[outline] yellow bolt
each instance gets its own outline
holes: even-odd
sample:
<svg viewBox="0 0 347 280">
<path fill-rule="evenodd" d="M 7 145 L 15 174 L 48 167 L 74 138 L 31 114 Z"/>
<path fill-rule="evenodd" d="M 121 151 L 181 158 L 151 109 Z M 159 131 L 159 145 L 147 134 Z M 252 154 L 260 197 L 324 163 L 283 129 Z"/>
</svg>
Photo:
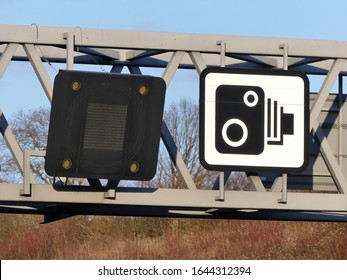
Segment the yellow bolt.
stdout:
<svg viewBox="0 0 347 280">
<path fill-rule="evenodd" d="M 133 173 L 137 173 L 139 170 L 140 166 L 138 162 L 132 162 L 129 167 L 130 171 Z"/>
<path fill-rule="evenodd" d="M 70 169 L 72 166 L 72 160 L 68 158 L 67 158 L 65 159 L 64 159 L 62 163 L 62 167 L 66 170 Z"/>
<path fill-rule="evenodd" d="M 147 94 L 149 90 L 148 86 L 146 85 L 141 85 L 138 90 L 140 95 L 144 95 L 143 96 Z"/>
<path fill-rule="evenodd" d="M 78 81 L 73 81 L 71 85 L 73 91 L 79 91 L 81 87 L 81 83 Z"/>
</svg>

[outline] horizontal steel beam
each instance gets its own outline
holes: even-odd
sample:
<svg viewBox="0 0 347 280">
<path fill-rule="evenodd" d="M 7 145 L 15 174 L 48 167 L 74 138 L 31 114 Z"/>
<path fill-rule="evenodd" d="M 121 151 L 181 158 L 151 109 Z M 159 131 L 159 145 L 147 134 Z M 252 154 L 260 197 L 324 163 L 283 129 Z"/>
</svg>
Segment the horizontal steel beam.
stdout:
<svg viewBox="0 0 347 280">
<path fill-rule="evenodd" d="M 133 50 L 107 49 L 83 47 L 78 47 L 73 53 L 73 59 L 75 64 L 88 64 L 105 65 L 128 66 L 145 67 L 166 68 L 172 56 L 172 51 L 137 51 Z M 248 68 L 281 68 L 283 58 L 271 56 L 226 54 L 225 63 L 227 67 Z M 331 67 L 331 59 L 321 58 L 297 58 L 289 57 L 288 61 L 290 69 L 312 74 L 326 75 Z M 196 69 L 200 73 L 206 66 L 215 66 L 220 65 L 220 59 L 219 54 L 215 53 L 191 52 L 187 52 L 178 66 L 181 69 Z M 42 61 L 52 63 L 66 63 L 67 61 L 65 46 L 56 47 L 54 46 L 38 46 Z M 12 61 L 30 61 L 22 47 L 18 47 L 12 57 Z M 6 53 L 6 48 L 7 44 L 0 45 L 0 55 Z M 347 76 L 347 65 L 345 65 L 339 75 Z M 0 67 L 0 75 L 1 73 L 1 65 Z"/>
<path fill-rule="evenodd" d="M 0 203 L 17 201 L 24 203 L 33 202 L 50 204 L 61 203 L 84 204 L 93 204 L 135 206 L 177 207 L 223 209 L 265 209 L 307 211 L 316 211 L 347 212 L 347 195 L 343 194 L 305 193 L 288 192 L 288 199 L 287 204 L 279 203 L 282 196 L 280 192 L 259 192 L 251 191 L 247 192 L 231 191 L 225 191 L 225 201 L 216 201 L 215 198 L 218 194 L 218 190 L 165 189 L 152 189 L 121 187 L 116 187 L 116 195 L 115 199 L 111 199 L 105 198 L 105 191 L 100 187 L 98 192 L 96 188 L 78 186 L 78 191 L 72 187 L 70 191 L 60 191 L 56 189 L 51 185 L 35 184 L 31 185 L 31 197 L 26 197 L 20 196 L 20 191 L 24 185 L 20 184 L 12 184 L 0 183 Z"/>
<path fill-rule="evenodd" d="M 186 34 L 180 33 L 156 32 L 132 31 L 97 29 L 83 28 L 48 27 L 44 26 L 0 25 L 0 43 L 38 44 L 39 45 L 51 45 L 62 46 L 67 44 L 63 34 L 68 33 L 73 33 L 75 37 L 75 46 L 83 46 L 109 48 L 152 50 L 181 51 L 211 53 L 220 53 L 220 47 L 215 43 L 218 41 L 224 41 L 226 45 L 226 53 L 279 56 L 283 56 L 283 51 L 278 46 L 286 44 L 289 50 L 289 56 L 307 57 L 336 58 L 347 58 L 347 42 L 339 41 L 312 40 L 298 39 L 272 38 L 217 35 Z"/>
<path fill-rule="evenodd" d="M 265 220 L 312 221 L 347 222 L 347 212 L 343 213 L 316 211 L 298 211 L 276 210 L 261 210 L 249 211 L 241 209 L 219 209 L 197 208 L 169 207 L 135 206 L 104 205 L 84 204 L 62 204 L 48 205 L 36 203 L 28 203 L 24 206 L 13 203 L 7 204 L 0 204 L 0 212 L 4 213 L 25 214 L 35 214 L 44 215 L 43 223 L 48 223 L 73 216 L 78 215 L 97 215 L 120 216 L 164 217 L 187 218 L 232 219 L 240 219 Z"/>
</svg>

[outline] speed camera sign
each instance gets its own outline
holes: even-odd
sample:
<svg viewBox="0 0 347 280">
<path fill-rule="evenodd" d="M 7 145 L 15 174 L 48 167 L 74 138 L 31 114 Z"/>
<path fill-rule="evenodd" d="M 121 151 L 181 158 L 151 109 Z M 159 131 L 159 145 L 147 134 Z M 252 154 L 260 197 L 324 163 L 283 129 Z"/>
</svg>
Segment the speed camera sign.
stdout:
<svg viewBox="0 0 347 280">
<path fill-rule="evenodd" d="M 309 86 L 307 77 L 302 73 L 293 71 L 273 70 L 240 70 L 224 68 L 205 68 L 200 77 L 200 159 L 203 166 L 211 170 L 242 170 L 246 171 L 266 169 L 288 171 L 300 171 L 305 167 L 307 160 L 309 119 L 308 94 Z"/>
</svg>

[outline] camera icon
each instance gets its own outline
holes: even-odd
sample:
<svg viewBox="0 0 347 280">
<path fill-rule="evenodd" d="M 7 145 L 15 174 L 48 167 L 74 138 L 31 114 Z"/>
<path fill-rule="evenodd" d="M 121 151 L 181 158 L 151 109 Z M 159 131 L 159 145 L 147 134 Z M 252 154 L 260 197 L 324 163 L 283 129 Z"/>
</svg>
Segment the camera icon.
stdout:
<svg viewBox="0 0 347 280">
<path fill-rule="evenodd" d="M 221 85 L 216 89 L 216 118 L 215 142 L 216 148 L 220 153 L 237 154 L 260 154 L 264 149 L 264 101 L 265 95 L 262 88 L 255 86 Z"/>
<path fill-rule="evenodd" d="M 258 86 L 236 85 L 229 85 L 221 84 L 216 90 L 215 146 L 217 151 L 224 154 L 239 154 L 258 155 L 262 153 L 266 144 L 271 145 L 283 145 L 283 136 L 286 134 L 293 134 L 294 128 L 294 115 L 284 113 L 284 107 L 278 105 L 278 101 L 267 98 L 262 88 Z"/>
<path fill-rule="evenodd" d="M 219 171 L 226 170 L 255 171 L 264 170 L 286 172 L 299 172 L 305 169 L 308 161 L 309 111 L 309 80 L 304 73 L 288 70 L 240 69 L 213 67 L 208 67 L 201 72 L 200 79 L 199 155 L 201 163 L 206 169 Z"/>
</svg>

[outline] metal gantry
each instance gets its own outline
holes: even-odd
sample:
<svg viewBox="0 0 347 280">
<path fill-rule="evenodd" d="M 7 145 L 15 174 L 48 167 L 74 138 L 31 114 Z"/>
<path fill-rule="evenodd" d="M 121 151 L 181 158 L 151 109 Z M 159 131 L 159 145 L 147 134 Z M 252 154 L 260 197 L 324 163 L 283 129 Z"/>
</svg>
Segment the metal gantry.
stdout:
<svg viewBox="0 0 347 280">
<path fill-rule="evenodd" d="M 231 172 L 221 173 L 215 184 L 208 190 L 198 190 L 165 122 L 162 126 L 162 140 L 185 184 L 184 189 L 147 189 L 118 186 L 114 188 L 101 188 L 93 186 L 64 189 L 35 182 L 30 170 L 30 158 L 34 156 L 45 156 L 45 151 L 21 151 L 4 114 L 0 110 L 0 130 L 23 178 L 23 183 L 0 183 L 0 212 L 45 214 L 45 222 L 77 214 L 158 216 L 261 219 L 320 220 L 347 221 L 347 104 L 343 86 L 344 77 L 347 73 L 347 42 L 293 39 L 167 33 L 56 27 L 5 25 L 0 25 L 0 79 L 11 61 L 29 61 L 33 68 L 49 101 L 52 100 L 53 83 L 45 67 L 45 63 L 64 63 L 67 70 L 73 70 L 75 64 L 112 65 L 112 72 L 120 73 L 125 66 L 134 74 L 141 74 L 142 69 L 156 67 L 165 69 L 162 76 L 168 87 L 178 69 L 195 69 L 199 75 L 206 67 L 215 66 L 242 68 L 274 68 L 298 70 L 310 75 L 320 75 L 326 77 L 318 93 L 311 94 L 310 127 L 312 136 L 309 167 L 299 174 L 253 173 L 248 175 L 253 191 L 227 191 L 223 188 Z M 337 94 L 330 94 L 336 82 L 340 85 Z"/>
</svg>

